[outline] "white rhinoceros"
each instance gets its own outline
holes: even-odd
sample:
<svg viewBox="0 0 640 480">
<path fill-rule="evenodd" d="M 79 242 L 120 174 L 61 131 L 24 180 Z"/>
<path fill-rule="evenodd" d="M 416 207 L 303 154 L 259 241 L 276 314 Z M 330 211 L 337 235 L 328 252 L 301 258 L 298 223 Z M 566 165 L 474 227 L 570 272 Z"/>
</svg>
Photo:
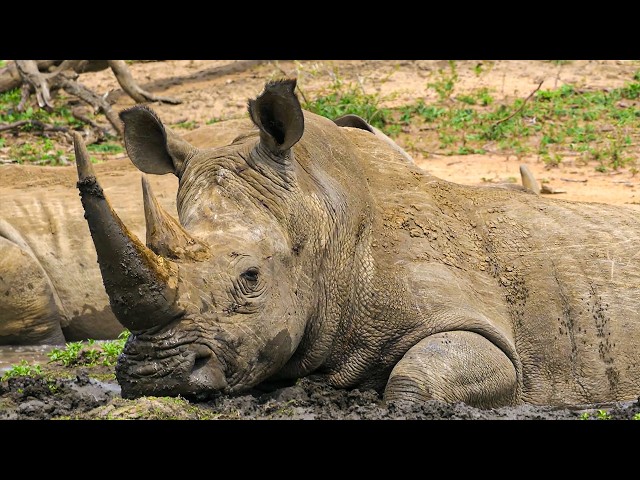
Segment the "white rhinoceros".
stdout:
<svg viewBox="0 0 640 480">
<path fill-rule="evenodd" d="M 638 211 L 625 207 L 555 200 L 515 190 L 460 185 L 437 178 L 409 162 L 403 153 L 375 132 L 343 125 L 303 110 L 295 94 L 295 80 L 268 82 L 263 93 L 249 101 L 249 116 L 257 128 L 224 147 L 201 149 L 170 133 L 151 109 L 139 105 L 122 112 L 128 155 L 141 171 L 152 174 L 174 173 L 179 179 L 177 206 L 179 223 L 162 211 L 146 185 L 143 193 L 148 224 L 154 229 L 145 246 L 115 215 L 92 169 L 80 138 L 75 139 L 80 193 L 97 252 L 104 283 L 117 319 L 132 332 L 115 369 L 124 396 L 181 395 L 202 398 L 219 393 L 236 394 L 259 384 L 319 375 L 338 388 L 376 388 L 388 400 L 422 401 L 436 399 L 485 407 L 519 404 L 574 405 L 635 399 L 640 393 L 640 228 Z"/>
</svg>

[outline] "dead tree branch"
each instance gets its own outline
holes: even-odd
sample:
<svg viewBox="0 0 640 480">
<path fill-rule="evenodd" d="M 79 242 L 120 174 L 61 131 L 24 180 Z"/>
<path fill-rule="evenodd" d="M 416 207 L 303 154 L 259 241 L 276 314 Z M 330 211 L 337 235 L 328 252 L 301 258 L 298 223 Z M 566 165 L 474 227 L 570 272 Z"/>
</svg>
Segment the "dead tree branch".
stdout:
<svg viewBox="0 0 640 480">
<path fill-rule="evenodd" d="M 44 108 L 49 111 L 53 109 L 50 93 L 48 78 L 49 75 L 41 73 L 35 60 L 15 60 L 15 64 L 19 73 L 22 78 L 23 82 L 30 86 L 35 91 L 38 104 L 40 108 Z M 24 105 L 24 98 L 20 101 L 20 105 Z"/>
<path fill-rule="evenodd" d="M 540 81 L 539 85 L 535 88 L 523 102 L 521 106 L 511 114 L 508 116 L 495 122 L 492 126 L 496 126 L 510 119 L 516 115 L 523 110 L 526 104 L 533 95 L 540 89 L 543 82 L 544 81 Z"/>
<path fill-rule="evenodd" d="M 22 77 L 19 72 L 15 61 L 9 63 L 4 67 L 0 69 L 0 93 L 18 88 L 23 82 Z M 49 69 L 63 62 L 59 60 L 36 60 L 37 67 L 40 72 L 44 72 L 49 71 Z"/>
<path fill-rule="evenodd" d="M 60 80 L 60 85 L 66 92 L 75 96 L 92 106 L 93 106 L 96 111 L 101 111 L 107 118 L 118 134 L 119 136 L 124 137 L 124 131 L 120 121 L 117 115 L 106 100 L 78 82 L 61 75 Z"/>
<path fill-rule="evenodd" d="M 44 131 L 53 131 L 68 132 L 69 130 L 67 127 L 50 125 L 34 119 L 30 119 L 28 120 L 22 120 L 8 124 L 0 124 L 0 132 L 19 128 L 26 125 L 30 125 Z"/>
<path fill-rule="evenodd" d="M 182 100 L 166 97 L 156 96 L 138 86 L 134 80 L 125 62 L 121 60 L 108 60 L 108 64 L 115 76 L 122 89 L 133 99 L 138 103 L 151 102 L 160 102 L 172 104 L 180 104 Z"/>
</svg>

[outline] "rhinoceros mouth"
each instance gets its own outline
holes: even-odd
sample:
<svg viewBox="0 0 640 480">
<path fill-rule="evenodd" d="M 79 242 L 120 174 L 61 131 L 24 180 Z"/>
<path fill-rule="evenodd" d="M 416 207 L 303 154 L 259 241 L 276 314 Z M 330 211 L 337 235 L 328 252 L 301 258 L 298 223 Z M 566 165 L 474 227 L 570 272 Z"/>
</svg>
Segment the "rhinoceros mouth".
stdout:
<svg viewBox="0 0 640 480">
<path fill-rule="evenodd" d="M 116 367 L 116 378 L 120 385 L 123 398 L 136 398 L 142 396 L 180 396 L 196 398 L 200 400 L 223 392 L 228 388 L 224 372 L 224 365 L 208 346 L 191 339 L 174 340 L 142 338 L 144 339 L 129 341 L 118 360 Z"/>
</svg>

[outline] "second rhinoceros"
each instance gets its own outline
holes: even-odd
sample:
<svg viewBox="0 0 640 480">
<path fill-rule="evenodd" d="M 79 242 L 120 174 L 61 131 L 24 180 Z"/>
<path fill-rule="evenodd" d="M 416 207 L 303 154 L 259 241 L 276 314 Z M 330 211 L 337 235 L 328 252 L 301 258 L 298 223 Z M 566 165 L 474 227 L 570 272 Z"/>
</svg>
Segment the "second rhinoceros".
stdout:
<svg viewBox="0 0 640 480">
<path fill-rule="evenodd" d="M 431 399 L 488 407 L 519 404 L 576 405 L 635 399 L 640 393 L 640 228 L 637 209 L 563 201 L 514 190 L 460 185 L 436 178 L 408 161 L 401 151 L 375 132 L 335 122 L 303 110 L 295 94 L 295 78 L 267 83 L 263 92 L 247 104 L 256 129 L 222 148 L 200 149 L 168 133 L 154 112 L 141 105 L 122 112 L 128 156 L 141 171 L 151 174 L 174 173 L 179 179 L 177 202 L 179 223 L 163 212 L 147 187 L 144 196 L 148 221 L 154 232 L 145 245 L 123 224 L 109 204 L 88 161 L 80 138 L 76 142 L 80 193 L 112 309 L 131 334 L 115 369 L 124 396 L 179 395 L 203 398 L 220 393 L 237 394 L 260 384 L 318 375 L 337 388 L 374 388 L 388 401 L 422 402 Z"/>
</svg>

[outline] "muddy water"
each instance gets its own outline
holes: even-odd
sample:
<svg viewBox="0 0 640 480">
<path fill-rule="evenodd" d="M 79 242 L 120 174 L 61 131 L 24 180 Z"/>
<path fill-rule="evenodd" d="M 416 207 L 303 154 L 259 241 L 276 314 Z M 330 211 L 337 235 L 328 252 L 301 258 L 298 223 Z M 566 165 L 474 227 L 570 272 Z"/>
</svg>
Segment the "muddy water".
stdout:
<svg viewBox="0 0 640 480">
<path fill-rule="evenodd" d="M 27 361 L 30 365 L 37 364 L 43 364 L 48 362 L 49 358 L 47 355 L 53 348 L 60 348 L 60 346 L 50 345 L 40 345 L 38 346 L 0 346 L 0 376 L 14 365 L 19 364 L 23 360 Z"/>
</svg>

